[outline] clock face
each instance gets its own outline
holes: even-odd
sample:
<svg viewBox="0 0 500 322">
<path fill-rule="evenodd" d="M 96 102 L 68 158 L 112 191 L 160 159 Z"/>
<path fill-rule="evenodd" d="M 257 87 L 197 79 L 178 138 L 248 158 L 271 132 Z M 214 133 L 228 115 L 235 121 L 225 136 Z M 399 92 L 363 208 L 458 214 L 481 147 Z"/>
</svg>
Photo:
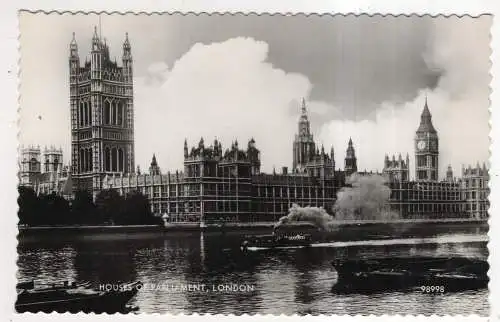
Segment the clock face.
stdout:
<svg viewBox="0 0 500 322">
<path fill-rule="evenodd" d="M 422 140 L 417 143 L 417 147 L 420 151 L 421 150 L 425 149 L 426 145 L 426 142 Z"/>
</svg>

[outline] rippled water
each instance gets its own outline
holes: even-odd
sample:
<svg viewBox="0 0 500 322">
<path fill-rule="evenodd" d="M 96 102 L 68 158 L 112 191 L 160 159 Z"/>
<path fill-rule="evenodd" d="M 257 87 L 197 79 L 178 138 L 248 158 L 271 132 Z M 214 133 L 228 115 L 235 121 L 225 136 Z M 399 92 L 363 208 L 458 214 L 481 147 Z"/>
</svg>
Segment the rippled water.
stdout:
<svg viewBox="0 0 500 322">
<path fill-rule="evenodd" d="M 151 236 L 137 239 L 124 238 L 103 240 L 58 241 L 54 240 L 25 243 L 19 245 L 18 276 L 20 280 L 33 279 L 45 281 L 71 280 L 80 281 L 90 281 L 96 286 L 103 283 L 139 280 L 146 285 L 133 300 L 133 304 L 139 307 L 139 312 L 159 313 L 200 312 L 212 313 L 331 314 L 469 314 L 488 315 L 488 290 L 438 294 L 424 294 L 418 291 L 404 292 L 390 292 L 367 296 L 363 295 L 338 295 L 331 292 L 337 276 L 331 262 L 334 258 L 343 257 L 354 258 L 393 255 L 457 255 L 487 258 L 486 235 L 462 233 L 453 235 L 447 234 L 422 238 L 405 238 L 381 241 L 353 241 L 324 243 L 308 249 L 300 248 L 291 248 L 276 250 L 254 250 L 245 254 L 237 250 L 241 236 L 213 234 L 175 234 Z M 180 291 L 175 289 L 188 284 L 206 286 L 203 290 Z M 218 289 L 236 286 L 242 289 L 235 291 Z"/>
</svg>

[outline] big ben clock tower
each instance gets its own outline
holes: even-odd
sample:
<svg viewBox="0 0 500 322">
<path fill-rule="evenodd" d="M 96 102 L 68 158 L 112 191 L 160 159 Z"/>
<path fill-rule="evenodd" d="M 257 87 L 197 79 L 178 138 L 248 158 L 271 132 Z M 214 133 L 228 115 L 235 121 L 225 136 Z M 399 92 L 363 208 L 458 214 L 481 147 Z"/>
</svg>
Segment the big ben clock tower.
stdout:
<svg viewBox="0 0 500 322">
<path fill-rule="evenodd" d="M 427 97 L 426 99 L 423 111 L 421 115 L 421 119 L 419 127 L 416 132 L 415 139 L 415 161 L 416 169 L 415 176 L 417 181 L 438 181 L 439 156 L 438 135 L 432 123 L 432 117 L 427 104 Z"/>
</svg>

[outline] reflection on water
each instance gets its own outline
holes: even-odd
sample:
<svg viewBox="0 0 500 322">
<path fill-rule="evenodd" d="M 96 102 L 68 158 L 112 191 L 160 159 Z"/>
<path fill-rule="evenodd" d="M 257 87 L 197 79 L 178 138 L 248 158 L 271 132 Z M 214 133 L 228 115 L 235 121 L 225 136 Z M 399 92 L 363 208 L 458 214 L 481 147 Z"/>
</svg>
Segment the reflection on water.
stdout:
<svg viewBox="0 0 500 322">
<path fill-rule="evenodd" d="M 96 286 L 101 283 L 117 283 L 121 281 L 139 280 L 150 287 L 139 292 L 132 304 L 137 305 L 141 312 L 155 313 L 204 312 L 208 313 L 335 314 L 471 314 L 488 315 L 487 290 L 431 295 L 418 292 L 394 292 L 371 295 L 338 295 L 330 292 L 338 276 L 330 262 L 335 258 L 344 258 L 421 255 L 452 255 L 487 258 L 486 235 L 464 233 L 460 234 L 435 236 L 425 242 L 414 239 L 402 239 L 398 241 L 372 242 L 367 241 L 327 243 L 310 248 L 253 251 L 245 254 L 238 250 L 240 235 L 199 234 L 185 235 L 175 234 L 137 239 L 68 241 L 64 242 L 51 241 L 19 244 L 18 276 L 20 280 L 30 279 L 43 280 L 48 282 L 61 280 L 90 281 Z M 203 284 L 207 288 L 203 291 L 175 291 L 165 288 L 187 284 Z M 248 287 L 239 291 L 217 289 L 234 285 Z"/>
</svg>

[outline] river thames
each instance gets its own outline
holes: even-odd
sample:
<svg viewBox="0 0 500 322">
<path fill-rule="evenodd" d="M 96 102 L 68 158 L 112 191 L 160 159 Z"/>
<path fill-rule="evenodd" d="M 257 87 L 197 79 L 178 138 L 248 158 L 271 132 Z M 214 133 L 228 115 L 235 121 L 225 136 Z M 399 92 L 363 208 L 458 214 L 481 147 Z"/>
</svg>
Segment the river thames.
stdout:
<svg viewBox="0 0 500 322">
<path fill-rule="evenodd" d="M 310 248 L 290 248 L 275 250 L 255 249 L 243 254 L 239 249 L 240 234 L 200 233 L 185 233 L 153 234 L 137 237 L 98 238 L 90 237 L 76 240 L 53 238 L 41 238 L 37 241 L 21 241 L 18 247 L 18 280 L 34 280 L 47 282 L 69 280 L 80 282 L 90 281 L 94 287 L 111 287 L 121 282 L 140 280 L 144 285 L 130 304 L 138 307 L 138 312 L 157 313 L 280 314 L 439 314 L 477 314 L 485 317 L 489 314 L 488 289 L 455 293 L 426 294 L 420 291 L 398 292 L 388 292 L 371 295 L 340 295 L 332 293 L 332 286 L 336 283 L 337 273 L 331 263 L 334 258 L 348 258 L 419 255 L 437 256 L 450 255 L 484 258 L 488 256 L 486 231 L 477 229 L 463 229 L 450 232 L 422 232 L 421 236 L 406 236 L 381 240 L 362 239 L 337 241 L 314 245 Z"/>
</svg>

